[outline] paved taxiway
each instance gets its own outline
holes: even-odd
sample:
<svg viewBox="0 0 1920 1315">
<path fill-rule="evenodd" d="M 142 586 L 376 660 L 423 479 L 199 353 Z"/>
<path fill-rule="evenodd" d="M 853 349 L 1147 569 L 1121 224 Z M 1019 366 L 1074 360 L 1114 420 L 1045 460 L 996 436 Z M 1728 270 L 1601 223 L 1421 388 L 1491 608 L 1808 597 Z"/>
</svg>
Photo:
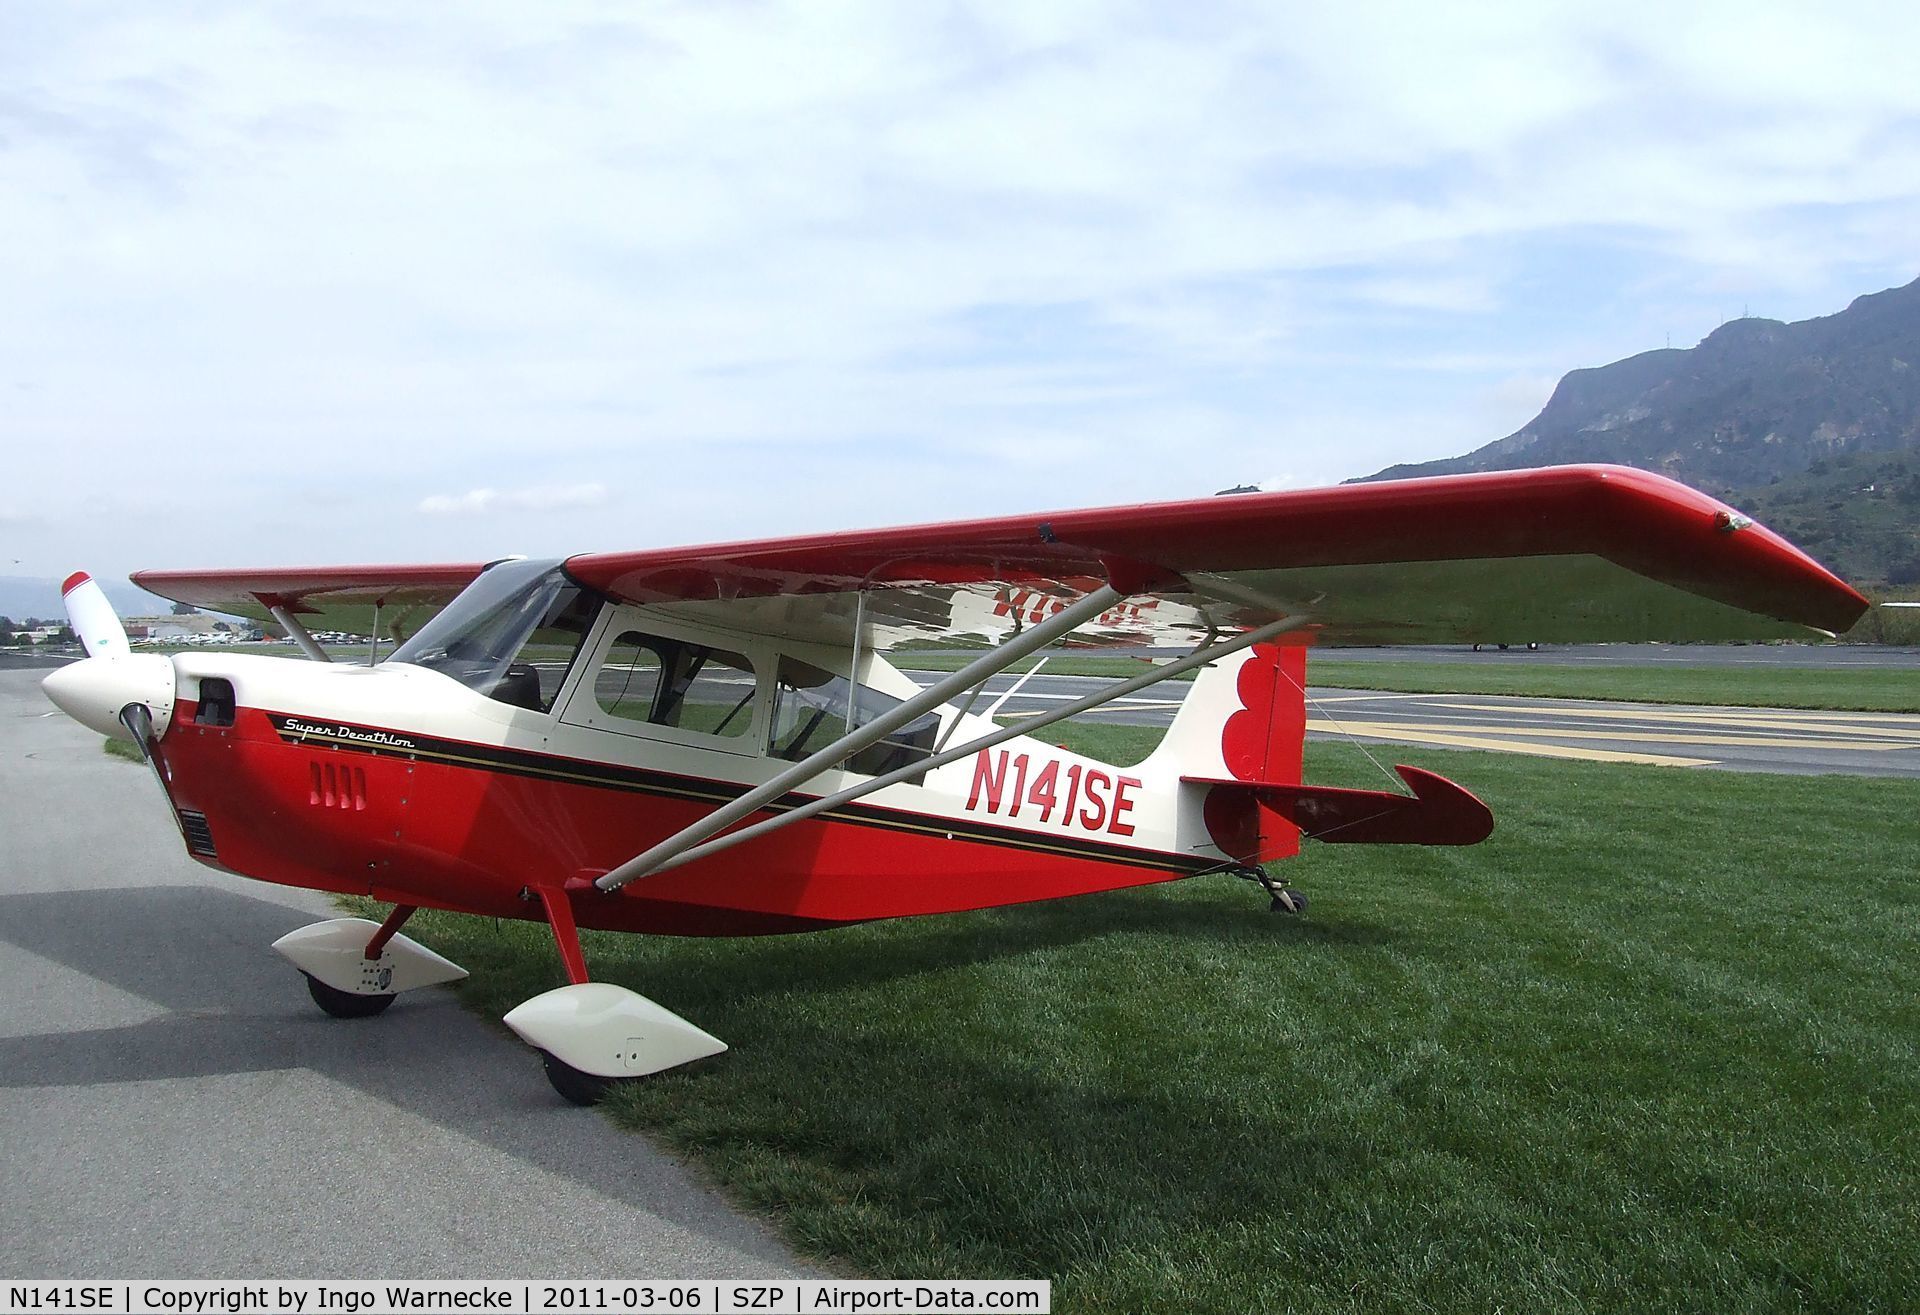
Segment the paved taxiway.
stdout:
<svg viewBox="0 0 1920 1315">
<path fill-rule="evenodd" d="M 1920 777 L 1920 715 L 1641 704 L 1481 695 L 1384 693 L 1313 687 L 1308 713 L 1308 733 L 1316 739 L 1354 739 L 1367 744 L 1399 743 L 1525 753 L 1545 756 L 1799 774 L 1840 773 Z M 1043 669 L 1006 702 L 1001 712 L 1009 717 L 1033 716 L 1111 683 L 1103 677 L 1048 676 Z M 1123 699 L 1089 715 L 1092 720 L 1162 727 L 1170 721 L 1186 686 L 1167 685 Z M 991 681 L 979 709 L 1012 688 L 1018 678 L 1004 675 Z"/>
<path fill-rule="evenodd" d="M 281 933 L 334 912 L 325 897 L 231 878 L 188 861 L 156 785 L 142 767 L 103 754 L 99 737 L 52 711 L 37 686 L 43 671 L 0 670 L 0 1146 L 1 1272 L 38 1277 L 718 1277 L 801 1273 L 801 1265 L 758 1224 L 740 1217 L 665 1154 L 553 1095 L 532 1052 L 437 989 L 412 994 L 378 1020 L 329 1020 L 311 1004 L 298 973 L 267 947 Z"/>
<path fill-rule="evenodd" d="M 1533 664 L 1562 665 L 1732 667 L 1844 670 L 1869 669 L 1920 671 L 1920 648 L 1861 644 L 1637 644 L 1550 645 L 1531 652 L 1523 646 L 1502 650 L 1490 646 L 1477 651 L 1463 645 L 1420 645 L 1385 648 L 1332 648 L 1319 653 L 1328 661 L 1432 662 L 1506 666 Z"/>
</svg>

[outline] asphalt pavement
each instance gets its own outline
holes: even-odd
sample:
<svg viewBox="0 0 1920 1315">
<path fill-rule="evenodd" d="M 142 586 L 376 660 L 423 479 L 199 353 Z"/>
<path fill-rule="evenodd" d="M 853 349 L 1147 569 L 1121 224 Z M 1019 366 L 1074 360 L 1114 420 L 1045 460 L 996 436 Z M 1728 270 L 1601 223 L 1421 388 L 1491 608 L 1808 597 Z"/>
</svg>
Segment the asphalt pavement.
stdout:
<svg viewBox="0 0 1920 1315">
<path fill-rule="evenodd" d="M 705 1278 L 797 1274 L 805 1269 L 760 1223 L 740 1216 L 670 1156 L 553 1094 L 533 1052 L 438 988 L 409 994 L 376 1020 L 330 1020 L 313 1007 L 298 973 L 268 947 L 281 933 L 336 913 L 324 896 L 234 878 L 188 861 L 164 801 L 145 768 L 103 753 L 100 738 L 53 711 L 37 687 L 42 671 L 0 670 L 0 1139 L 6 1171 L 0 1177 L 0 1272 L 17 1277 L 527 1278 L 532 1276 Z"/>
<path fill-rule="evenodd" d="M 1845 773 L 1920 778 L 1920 715 L 1644 704 L 1483 695 L 1390 693 L 1309 687 L 1309 738 L 1517 752 L 1541 756 L 1795 774 Z M 1113 683 L 1105 677 L 1052 676 L 1043 672 L 1032 677 L 1000 707 L 1004 718 L 1033 717 Z M 1116 701 L 1085 716 L 1091 720 L 1158 728 L 1169 724 L 1188 686 L 1171 682 Z M 1015 686 L 1018 676 L 994 677 L 979 705 L 983 709 Z M 934 679 L 930 673 L 914 673 L 922 682 Z"/>
<path fill-rule="evenodd" d="M 1680 644 L 1638 643 L 1628 644 L 1545 645 L 1533 651 L 1520 644 L 1504 650 L 1488 644 L 1477 651 L 1466 645 L 1418 645 L 1372 648 L 1332 648 L 1316 650 L 1316 655 L 1330 661 L 1455 663 L 1502 667 L 1531 664 L 1558 665 L 1744 667 L 1845 670 L 1850 669 L 1920 670 L 1920 647 L 1858 644 Z"/>
</svg>

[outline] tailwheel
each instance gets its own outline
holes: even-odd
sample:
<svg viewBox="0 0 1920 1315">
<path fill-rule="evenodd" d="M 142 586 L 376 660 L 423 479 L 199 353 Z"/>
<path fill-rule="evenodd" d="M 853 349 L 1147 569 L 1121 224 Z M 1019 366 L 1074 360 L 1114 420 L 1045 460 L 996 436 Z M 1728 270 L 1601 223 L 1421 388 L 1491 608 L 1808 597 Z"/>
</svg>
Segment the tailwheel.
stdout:
<svg viewBox="0 0 1920 1315">
<path fill-rule="evenodd" d="M 303 972 L 311 996 L 324 1012 L 335 1018 L 362 1018 L 375 1016 L 385 1011 L 394 1002 L 395 994 L 361 994 L 340 990 L 327 985 L 310 973 Z"/>
<path fill-rule="evenodd" d="M 1291 885 L 1285 878 L 1275 877 L 1263 868 L 1255 866 L 1233 868 L 1232 875 L 1262 886 L 1270 898 L 1269 912 L 1300 915 L 1306 912 L 1310 901 L 1306 893 Z"/>
<path fill-rule="evenodd" d="M 540 1051 L 546 1077 L 555 1091 L 569 1103 L 580 1106 L 594 1106 L 618 1086 L 635 1079 L 607 1077 L 588 1073 L 574 1067 L 547 1051 Z"/>
<path fill-rule="evenodd" d="M 1296 914 L 1305 914 L 1310 900 L 1304 892 L 1289 886 L 1281 885 L 1274 889 L 1270 904 L 1270 912 Z"/>
</svg>

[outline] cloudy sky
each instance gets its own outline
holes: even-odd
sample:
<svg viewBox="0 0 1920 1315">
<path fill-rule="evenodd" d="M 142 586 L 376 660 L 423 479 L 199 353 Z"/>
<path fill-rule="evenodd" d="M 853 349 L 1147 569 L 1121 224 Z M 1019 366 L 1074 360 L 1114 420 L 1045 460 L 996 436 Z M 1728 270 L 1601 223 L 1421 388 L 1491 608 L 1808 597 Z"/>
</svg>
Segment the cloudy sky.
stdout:
<svg viewBox="0 0 1920 1315">
<path fill-rule="evenodd" d="M 1920 275 L 1920 11 L 1910 4 L 1236 5 L 802 3 L 345 5 L 310 3 L 30 4 L 0 6 L 0 575 L 560 553 L 1204 494 L 1237 482 L 1309 486 L 1468 449 L 1522 426 L 1566 370 L 1700 337 L 1739 313 L 1801 319 Z"/>
</svg>

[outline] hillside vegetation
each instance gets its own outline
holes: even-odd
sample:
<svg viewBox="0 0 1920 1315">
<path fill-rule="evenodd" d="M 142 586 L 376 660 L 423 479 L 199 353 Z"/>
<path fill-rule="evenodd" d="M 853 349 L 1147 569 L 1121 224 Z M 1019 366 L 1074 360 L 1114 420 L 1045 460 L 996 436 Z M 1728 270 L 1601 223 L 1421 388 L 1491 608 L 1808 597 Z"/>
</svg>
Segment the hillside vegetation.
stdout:
<svg viewBox="0 0 1920 1315">
<path fill-rule="evenodd" d="M 1624 464 L 1668 475 L 1753 513 L 1857 585 L 1882 587 L 1920 584 L 1920 285 L 1920 281 L 1860 298 L 1838 314 L 1795 323 L 1746 318 L 1724 324 L 1694 348 L 1652 351 L 1563 377 L 1545 408 L 1522 429 L 1461 457 L 1389 468 L 1369 478 L 1382 479 L 1597 462 Z"/>
</svg>

